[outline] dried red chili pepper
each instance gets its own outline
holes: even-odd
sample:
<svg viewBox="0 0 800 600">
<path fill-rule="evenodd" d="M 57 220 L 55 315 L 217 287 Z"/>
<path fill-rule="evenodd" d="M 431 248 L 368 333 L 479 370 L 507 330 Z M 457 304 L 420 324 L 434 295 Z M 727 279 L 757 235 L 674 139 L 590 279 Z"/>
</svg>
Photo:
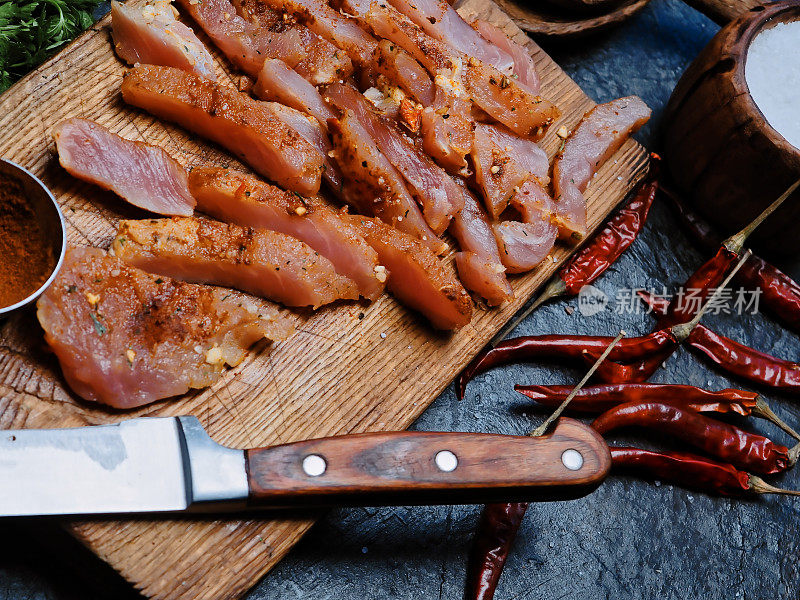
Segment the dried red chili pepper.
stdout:
<svg viewBox="0 0 800 600">
<path fill-rule="evenodd" d="M 694 490 L 726 496 L 742 496 L 751 491 L 749 474 L 739 470 L 731 465 L 687 453 L 669 452 L 661 453 L 632 447 L 610 447 L 613 471 L 617 473 L 630 473 L 653 480 L 658 480 Z"/>
<path fill-rule="evenodd" d="M 789 328 L 795 332 L 800 334 L 800 284 L 768 262 L 755 255 L 751 256 L 735 277 L 738 282 L 749 289 L 761 289 L 760 303 Z M 672 192 L 662 188 L 666 195 L 671 199 L 680 219 L 694 239 L 703 247 L 707 249 L 718 247 L 722 241 L 707 222 L 687 208 L 683 202 Z"/>
<path fill-rule="evenodd" d="M 728 277 L 712 290 L 708 287 L 702 290 L 702 305 L 699 311 L 693 315 L 691 321 L 683 321 L 688 315 L 674 302 L 668 305 L 660 323 L 661 327 L 658 331 L 664 331 L 664 326 L 669 326 L 673 337 L 654 352 L 642 352 L 640 360 L 622 364 L 610 361 L 600 365 L 595 375 L 598 380 L 610 383 L 641 382 L 646 381 L 678 347 L 685 340 L 691 337 L 692 332 L 696 330 L 702 317 L 710 302 L 720 289 L 725 287 L 751 254 L 749 250 L 741 257 L 733 256 L 738 259 L 732 269 L 723 268 Z M 707 270 L 702 269 L 696 280 L 698 282 L 702 279 L 706 286 L 716 283 L 717 273 L 722 263 L 712 259 Z M 726 257 L 727 248 L 723 247 L 716 257 Z M 593 357 L 591 349 L 585 358 L 587 361 Z M 757 223 L 758 219 L 743 231 L 747 231 Z M 671 324 L 675 318 L 681 321 L 676 324 Z M 734 239 L 743 236 L 741 231 Z M 767 213 L 762 213 L 761 219 Z"/>
<path fill-rule="evenodd" d="M 702 324 L 698 325 L 688 336 L 686 343 L 690 349 L 697 353 L 729 375 L 791 395 L 800 395 L 800 364 L 775 357 L 747 346 L 717 333 Z M 653 310 L 656 314 L 663 314 L 665 301 L 640 291 L 639 295 Z"/>
<path fill-rule="evenodd" d="M 695 297 L 698 301 L 698 305 L 703 304 L 723 279 L 737 259 L 739 250 L 733 251 L 724 245 L 718 249 L 716 254 L 699 268 L 683 285 L 683 291 L 696 291 Z M 679 302 L 677 298 L 670 303 L 667 314 L 658 322 L 666 326 L 685 322 L 691 319 L 695 313 L 690 303 Z"/>
<path fill-rule="evenodd" d="M 656 402 L 632 402 L 615 407 L 602 414 L 591 424 L 601 435 L 623 427 L 635 426 L 653 429 L 681 440 L 739 468 L 762 474 L 772 474 L 782 472 L 790 466 L 789 449 L 776 443 L 763 436 L 745 431 L 730 424 L 718 421 L 691 410 Z"/>
<path fill-rule="evenodd" d="M 664 344 L 662 348 L 650 354 L 642 354 L 644 358 L 625 364 L 612 361 L 607 361 L 600 365 L 595 373 L 595 379 L 600 382 L 611 383 L 638 383 L 647 381 L 662 365 L 667 358 L 677 349 L 684 337 L 675 337 Z M 584 359 L 587 364 L 591 362 L 594 356 L 593 351 L 585 353 Z"/>
<path fill-rule="evenodd" d="M 745 242 L 752 232 L 782 204 L 794 191 L 800 184 L 798 180 L 758 216 L 739 232 L 723 241 L 716 254 L 695 272 L 684 285 L 684 290 L 697 290 L 697 296 L 701 303 L 711 294 L 713 290 L 722 280 L 727 272 L 732 268 L 743 248 Z M 690 307 L 674 301 L 670 305 L 666 315 L 661 321 L 661 325 L 671 325 L 688 321 L 694 314 Z"/>
<path fill-rule="evenodd" d="M 458 399 L 463 399 L 467 383 L 475 376 L 493 366 L 542 357 L 574 358 L 579 357 L 588 363 L 594 363 L 609 345 L 611 337 L 603 336 L 578 336 L 551 335 L 547 336 L 528 336 L 502 341 L 493 348 L 485 349 L 474 358 L 456 379 L 456 391 Z M 595 374 L 596 379 L 611 383 L 644 381 L 655 371 L 696 328 L 707 307 L 707 301 L 701 309 L 690 321 L 661 328 L 645 336 L 623 339 L 613 350 L 606 361 L 600 361 Z M 749 255 L 749 251 L 739 259 L 731 272 L 722 283 L 722 288 L 727 284 Z M 717 294 L 720 288 L 716 288 L 713 293 Z"/>
<path fill-rule="evenodd" d="M 505 504 L 489 504 L 484 506 L 468 562 L 465 600 L 492 600 L 511 547 L 528 506 L 528 503 L 507 503 Z"/>
<path fill-rule="evenodd" d="M 689 385 L 636 383 L 624 384 L 608 384 L 585 387 L 576 394 L 569 406 L 570 410 L 592 414 L 599 414 L 618 405 L 633 402 L 662 402 L 701 412 L 732 413 L 747 416 L 759 412 L 763 400 L 757 393 L 743 390 L 727 389 L 712 391 Z M 556 406 L 562 402 L 572 390 L 571 386 L 559 385 L 550 386 L 532 385 L 515 385 L 514 389 L 529 398 L 544 406 Z"/>
<path fill-rule="evenodd" d="M 765 386 L 780 392 L 800 396 L 800 364 L 772 356 L 720 335 L 705 327 L 689 338 L 689 347 L 696 352 L 701 354 L 710 362 L 726 373 L 757 385 Z"/>
<path fill-rule="evenodd" d="M 644 226 L 650 209 L 659 188 L 658 177 L 660 169 L 660 157 L 654 153 L 650 153 L 650 166 L 647 176 L 636 188 L 630 201 L 607 221 L 605 225 L 588 241 L 565 262 L 534 303 L 522 316 L 523 318 L 544 302 L 555 297 L 566 295 L 571 296 L 577 295 L 582 287 L 592 283 L 604 273 L 636 239 Z"/>
<path fill-rule="evenodd" d="M 585 387 L 578 392 L 569 405 L 570 410 L 591 414 L 598 414 L 623 403 L 655 401 L 691 409 L 701 413 L 736 414 L 743 416 L 753 416 L 770 421 L 796 440 L 800 440 L 800 435 L 774 413 L 766 401 L 759 394 L 749 391 L 729 388 L 717 391 L 712 391 L 689 385 L 641 383 L 620 383 Z M 569 386 L 515 385 L 515 390 L 542 405 L 550 407 L 558 406 L 572 390 Z"/>
<path fill-rule="evenodd" d="M 505 340 L 482 352 L 472 360 L 458 376 L 455 383 L 457 398 L 463 399 L 467 383 L 477 375 L 491 368 L 516 362 L 524 362 L 539 358 L 565 358 L 585 361 L 589 363 L 595 362 L 614 338 L 606 336 L 564 335 L 544 335 L 540 336 L 526 336 Z M 637 360 L 644 356 L 654 354 L 669 347 L 676 346 L 687 334 L 682 325 L 671 328 L 665 328 L 644 336 L 621 339 L 609 354 L 609 360 L 624 362 Z M 605 362 L 600 368 L 610 368 L 602 366 L 618 364 Z"/>
<path fill-rule="evenodd" d="M 799 491 L 779 489 L 767 483 L 757 476 L 741 471 L 730 465 L 688 453 L 668 452 L 660 453 L 642 449 L 627 447 L 610 447 L 612 459 L 612 471 L 619 473 L 626 473 L 653 480 L 658 480 L 698 491 L 726 496 L 744 496 L 750 494 L 769 494 L 800 495 Z"/>
</svg>

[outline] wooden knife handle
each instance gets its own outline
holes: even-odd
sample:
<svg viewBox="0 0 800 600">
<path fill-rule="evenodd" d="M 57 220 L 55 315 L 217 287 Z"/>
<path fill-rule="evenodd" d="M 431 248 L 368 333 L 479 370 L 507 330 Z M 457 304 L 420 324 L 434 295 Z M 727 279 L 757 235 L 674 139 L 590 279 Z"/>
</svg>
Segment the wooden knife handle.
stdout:
<svg viewBox="0 0 800 600">
<path fill-rule="evenodd" d="M 420 432 L 370 433 L 318 439 L 245 451 L 251 504 L 274 507 L 352 505 L 464 504 L 488 502 L 550 500 L 581 497 L 596 488 L 606 475 L 611 463 L 609 450 L 602 438 L 590 428 L 572 419 L 561 418 L 553 432 L 539 438 L 488 434 Z"/>
</svg>

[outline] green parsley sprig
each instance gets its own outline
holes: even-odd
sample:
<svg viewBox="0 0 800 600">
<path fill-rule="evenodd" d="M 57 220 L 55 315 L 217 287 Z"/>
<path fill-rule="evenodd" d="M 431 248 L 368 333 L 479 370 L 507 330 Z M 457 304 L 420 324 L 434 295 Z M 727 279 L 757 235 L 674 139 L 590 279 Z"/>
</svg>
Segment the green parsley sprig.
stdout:
<svg viewBox="0 0 800 600">
<path fill-rule="evenodd" d="M 100 2 L 96 0 L 20 0 L 4 1 L 0 0 L 0 92 L 4 91 L 15 81 L 44 61 L 84 30 L 94 23 L 92 12 Z"/>
</svg>

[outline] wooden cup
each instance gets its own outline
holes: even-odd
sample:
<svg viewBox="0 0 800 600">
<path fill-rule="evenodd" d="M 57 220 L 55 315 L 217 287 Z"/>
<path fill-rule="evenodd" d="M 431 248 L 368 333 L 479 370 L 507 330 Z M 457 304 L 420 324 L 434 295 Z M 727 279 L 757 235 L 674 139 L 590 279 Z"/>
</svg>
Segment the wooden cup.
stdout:
<svg viewBox="0 0 800 600">
<path fill-rule="evenodd" d="M 684 73 L 672 94 L 664 116 L 664 154 L 669 172 L 674 182 L 699 213 L 717 225 L 723 237 L 732 234 L 747 224 L 800 177 L 800 152 L 770 126 L 750 95 L 745 78 L 745 63 L 750 43 L 759 32 L 778 23 L 800 19 L 800 1 L 786 0 L 752 8 L 722 28 Z M 768 253 L 784 255 L 798 255 L 798 239 L 800 232 L 800 192 L 795 192 L 753 235 L 749 243 Z M 700 0 L 702 10 L 720 22 L 736 12 L 717 2 L 707 4 Z"/>
</svg>

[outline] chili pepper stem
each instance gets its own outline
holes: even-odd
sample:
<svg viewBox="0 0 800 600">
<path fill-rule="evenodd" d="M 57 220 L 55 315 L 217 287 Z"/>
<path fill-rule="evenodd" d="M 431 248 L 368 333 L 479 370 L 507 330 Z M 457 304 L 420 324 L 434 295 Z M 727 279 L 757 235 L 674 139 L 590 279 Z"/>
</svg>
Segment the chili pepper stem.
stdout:
<svg viewBox="0 0 800 600">
<path fill-rule="evenodd" d="M 753 415 L 770 421 L 796 440 L 800 441 L 800 434 L 799 434 L 779 417 L 775 414 L 766 402 L 761 396 L 757 396 L 756 405 L 753 409 L 752 413 Z"/>
<path fill-rule="evenodd" d="M 730 251 L 738 254 L 743 247 L 746 240 L 753 231 L 776 210 L 800 185 L 800 179 L 794 183 L 777 199 L 743 229 L 739 232 L 728 238 L 723 242 L 723 246 Z"/>
<path fill-rule="evenodd" d="M 796 445 L 789 449 L 788 454 L 789 465 L 794 466 L 797 462 L 800 457 L 800 443 L 796 444 Z"/>
<path fill-rule="evenodd" d="M 551 415 L 538 427 L 528 434 L 533 437 L 538 437 L 544 435 L 549 427 L 563 412 L 572 400 L 588 381 L 597 369 L 605 360 L 613 349 L 627 333 L 622 329 L 611 343 L 607 347 L 577 385 Z"/>
<path fill-rule="evenodd" d="M 776 494 L 800 496 L 800 491 L 796 490 L 790 490 L 774 487 L 755 475 L 749 474 L 749 490 L 758 494 Z"/>
<path fill-rule="evenodd" d="M 521 322 L 542 304 L 551 299 L 562 295 L 566 293 L 566 285 L 564 281 L 557 276 L 550 281 L 537 299 L 526 309 L 501 330 L 490 342 L 491 347 L 494 347 L 516 328 Z"/>
<path fill-rule="evenodd" d="M 698 312 L 691 321 L 675 325 L 671 329 L 672 333 L 679 343 L 685 341 L 701 320 L 704 315 L 716 298 L 721 292 L 727 286 L 738 271 L 750 257 L 752 252 L 748 250 L 739 259 L 735 266 L 722 283 L 706 301 Z"/>
</svg>

